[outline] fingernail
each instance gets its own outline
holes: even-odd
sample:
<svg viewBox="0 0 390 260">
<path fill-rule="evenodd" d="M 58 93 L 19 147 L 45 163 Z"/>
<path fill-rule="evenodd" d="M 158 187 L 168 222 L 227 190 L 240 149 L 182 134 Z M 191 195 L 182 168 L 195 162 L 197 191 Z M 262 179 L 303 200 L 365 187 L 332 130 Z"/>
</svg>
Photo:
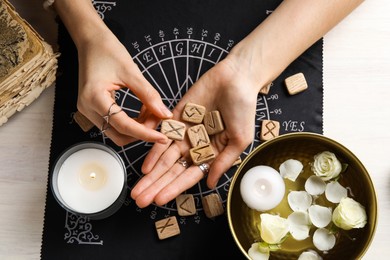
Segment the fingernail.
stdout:
<svg viewBox="0 0 390 260">
<path fill-rule="evenodd" d="M 157 143 L 163 144 L 167 144 L 168 142 L 168 138 L 163 138 L 165 139 L 161 139 L 157 140 Z"/>
<path fill-rule="evenodd" d="M 161 110 L 164 115 L 169 118 L 173 116 L 172 112 L 165 106 L 162 106 Z"/>
<path fill-rule="evenodd" d="M 218 183 L 212 183 L 210 186 L 209 184 L 207 185 L 210 190 L 212 190 L 216 188 L 217 184 Z"/>
</svg>

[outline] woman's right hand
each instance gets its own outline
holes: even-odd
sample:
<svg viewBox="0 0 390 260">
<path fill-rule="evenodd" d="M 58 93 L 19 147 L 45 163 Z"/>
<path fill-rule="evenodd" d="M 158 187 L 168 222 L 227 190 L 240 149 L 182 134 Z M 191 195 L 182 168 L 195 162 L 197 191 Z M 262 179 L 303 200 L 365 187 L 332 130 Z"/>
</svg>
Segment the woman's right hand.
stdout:
<svg viewBox="0 0 390 260">
<path fill-rule="evenodd" d="M 143 105 L 138 118 L 134 119 L 127 116 L 124 111 L 111 115 L 109 119 L 109 127 L 104 133 L 118 145 L 123 145 L 139 139 L 152 142 L 166 143 L 168 140 L 166 136 L 155 130 L 161 119 L 170 118 L 172 115 L 163 103 L 159 94 L 147 80 L 143 76 L 137 65 L 133 62 L 132 58 L 126 49 L 109 30 L 104 34 L 96 34 L 96 38 L 83 45 L 78 47 L 79 69 L 79 91 L 77 105 L 79 111 L 92 121 L 99 129 L 107 127 L 106 122 L 103 117 L 110 113 L 114 113 L 120 111 L 120 107 L 114 104 L 113 93 L 121 88 L 128 88 L 139 98 Z"/>
<path fill-rule="evenodd" d="M 139 139 L 149 142 L 167 143 L 169 138 L 155 130 L 161 119 L 171 118 L 172 114 L 164 104 L 159 94 L 143 76 L 137 65 L 133 61 L 127 50 L 100 18 L 90 0 L 79 0 L 76 5 L 74 0 L 56 0 L 53 5 L 71 36 L 78 50 L 79 68 L 79 89 L 77 105 L 78 110 L 100 129 L 118 145 L 123 145 Z M 116 105 L 113 96 L 114 92 L 122 88 L 129 88 L 133 94 L 139 98 L 143 105 L 139 115 L 136 119 L 131 118 Z"/>
</svg>

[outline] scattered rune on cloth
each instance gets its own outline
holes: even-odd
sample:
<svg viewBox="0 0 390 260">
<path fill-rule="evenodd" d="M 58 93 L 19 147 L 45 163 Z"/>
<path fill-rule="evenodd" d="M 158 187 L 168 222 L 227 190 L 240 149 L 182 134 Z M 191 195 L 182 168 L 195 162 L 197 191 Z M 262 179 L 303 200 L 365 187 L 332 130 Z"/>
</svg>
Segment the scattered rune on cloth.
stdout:
<svg viewBox="0 0 390 260">
<path fill-rule="evenodd" d="M 158 90 L 167 107 L 174 108 L 178 101 L 198 78 L 227 55 L 233 46 L 237 43 L 266 18 L 282 1 L 241 1 L 235 0 L 198 2 L 200 1 L 132 1 L 118 0 L 116 1 L 93 1 L 95 8 L 105 22 L 127 49 L 147 80 Z M 196 215 L 182 217 L 178 215 L 176 205 L 174 200 L 161 207 L 153 204 L 143 209 L 138 208 L 129 195 L 119 211 L 107 219 L 93 220 L 67 213 L 56 201 L 48 184 L 41 254 L 42 259 L 233 259 L 246 259 L 236 244 L 230 231 L 226 213 L 211 220 L 205 215 L 201 201 L 202 197 L 214 193 L 220 194 L 226 212 L 226 201 L 231 179 L 238 166 L 234 166 L 225 173 L 214 190 L 208 190 L 204 180 L 185 192 L 194 196 L 196 208 Z M 280 122 L 280 134 L 302 131 L 322 133 L 323 86 L 322 79 L 322 38 L 298 58 L 272 83 L 272 87 L 267 95 L 259 94 L 257 104 L 254 140 L 241 155 L 242 160 L 262 142 L 259 138 L 261 120 L 270 119 Z M 71 145 L 85 141 L 95 141 L 105 143 L 115 149 L 125 162 L 127 171 L 128 193 L 142 175 L 141 165 L 152 144 L 140 141 L 121 147 L 117 146 L 108 139 L 95 127 L 85 133 L 72 118 L 76 111 L 78 76 L 77 51 L 64 26 L 59 23 L 59 43 L 61 55 L 59 59 L 59 71 L 56 88 L 52 137 L 49 169 L 53 169 L 55 161 L 62 152 Z M 129 116 L 136 117 L 141 106 L 140 102 L 132 92 L 124 88 L 116 92 L 115 98 L 117 103 Z M 155 221 L 176 215 L 180 229 L 180 234 L 160 241 L 155 228 Z M 296 95 L 289 95 L 284 85 L 284 78 L 299 72 L 304 72 L 309 88 Z M 49 170 L 49 184 L 52 178 Z"/>
</svg>

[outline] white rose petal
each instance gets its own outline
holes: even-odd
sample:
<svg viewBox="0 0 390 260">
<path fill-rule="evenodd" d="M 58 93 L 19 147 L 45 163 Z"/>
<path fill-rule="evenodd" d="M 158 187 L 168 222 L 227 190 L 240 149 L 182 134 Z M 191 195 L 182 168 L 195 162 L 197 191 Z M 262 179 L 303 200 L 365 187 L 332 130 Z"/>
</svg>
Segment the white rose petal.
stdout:
<svg viewBox="0 0 390 260">
<path fill-rule="evenodd" d="M 297 211 L 290 214 L 287 219 L 289 226 L 289 231 L 293 238 L 297 240 L 303 240 L 309 237 L 310 226 L 311 224 L 308 213 L 306 212 L 301 211 Z"/>
<path fill-rule="evenodd" d="M 314 226 L 321 228 L 325 227 L 331 222 L 332 218 L 332 212 L 331 208 L 326 207 L 318 205 L 311 205 L 308 210 L 310 219 Z"/>
<path fill-rule="evenodd" d="M 332 217 L 332 221 L 336 226 L 345 230 L 349 230 L 353 228 L 361 228 L 365 226 L 367 222 L 367 217 L 365 209 L 362 205 L 351 198 L 347 197 L 342 198 L 338 206 L 334 210 Z"/>
<path fill-rule="evenodd" d="M 260 233 L 261 237 L 266 243 L 271 244 L 276 244 L 280 243 L 283 238 L 285 237 L 288 232 L 288 226 L 287 219 L 281 217 L 277 215 L 274 215 L 266 213 L 261 213 L 263 214 L 260 214 L 261 221 L 260 228 Z"/>
<path fill-rule="evenodd" d="M 248 251 L 248 253 L 249 257 L 253 260 L 268 260 L 270 255 L 269 252 L 261 252 L 259 249 L 259 244 L 257 243 L 253 243 Z"/>
<path fill-rule="evenodd" d="M 319 195 L 320 195 L 325 192 L 326 184 L 320 177 L 313 175 L 308 178 L 305 183 L 305 190 L 310 194 L 314 196 Z"/>
<path fill-rule="evenodd" d="M 336 240 L 335 236 L 326 229 L 324 228 L 320 228 L 315 231 L 313 235 L 313 243 L 316 248 L 322 251 L 327 251 L 333 248 L 336 242 Z"/>
<path fill-rule="evenodd" d="M 309 250 L 302 252 L 298 259 L 299 260 L 322 260 L 322 258 L 316 251 L 312 250 Z"/>
<path fill-rule="evenodd" d="M 293 211 L 305 211 L 309 208 L 312 203 L 312 196 L 308 193 L 305 191 L 291 191 L 288 195 L 287 197 L 288 203 L 290 207 Z"/>
<path fill-rule="evenodd" d="M 314 161 L 312 165 L 312 170 L 316 176 L 320 177 L 321 178 L 325 181 L 332 179 L 338 176 L 342 170 L 342 166 L 340 162 L 334 153 L 328 151 L 324 151 L 324 152 L 319 153 L 314 156 Z"/>
<path fill-rule="evenodd" d="M 281 164 L 279 168 L 280 175 L 284 178 L 286 178 L 292 181 L 295 181 L 303 169 L 303 164 L 299 161 L 295 159 L 288 159 Z"/>
<path fill-rule="evenodd" d="M 339 203 L 342 198 L 347 197 L 348 193 L 347 189 L 341 185 L 341 184 L 336 181 L 331 181 L 326 185 L 325 194 L 327 200 L 333 203 Z"/>
</svg>

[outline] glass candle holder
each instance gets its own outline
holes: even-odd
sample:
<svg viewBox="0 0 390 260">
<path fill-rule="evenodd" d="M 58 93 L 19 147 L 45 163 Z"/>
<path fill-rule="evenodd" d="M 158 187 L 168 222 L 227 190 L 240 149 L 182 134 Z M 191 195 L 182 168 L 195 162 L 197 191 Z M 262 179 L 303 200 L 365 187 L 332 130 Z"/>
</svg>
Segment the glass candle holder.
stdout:
<svg viewBox="0 0 390 260">
<path fill-rule="evenodd" d="M 94 142 L 83 142 L 74 145 L 65 150 L 57 159 L 53 168 L 50 183 L 53 194 L 58 203 L 67 211 L 74 214 L 87 217 L 91 219 L 101 219 L 109 217 L 119 210 L 125 200 L 127 192 L 127 175 L 125 165 L 122 159 L 114 149 L 102 143 Z"/>
</svg>

